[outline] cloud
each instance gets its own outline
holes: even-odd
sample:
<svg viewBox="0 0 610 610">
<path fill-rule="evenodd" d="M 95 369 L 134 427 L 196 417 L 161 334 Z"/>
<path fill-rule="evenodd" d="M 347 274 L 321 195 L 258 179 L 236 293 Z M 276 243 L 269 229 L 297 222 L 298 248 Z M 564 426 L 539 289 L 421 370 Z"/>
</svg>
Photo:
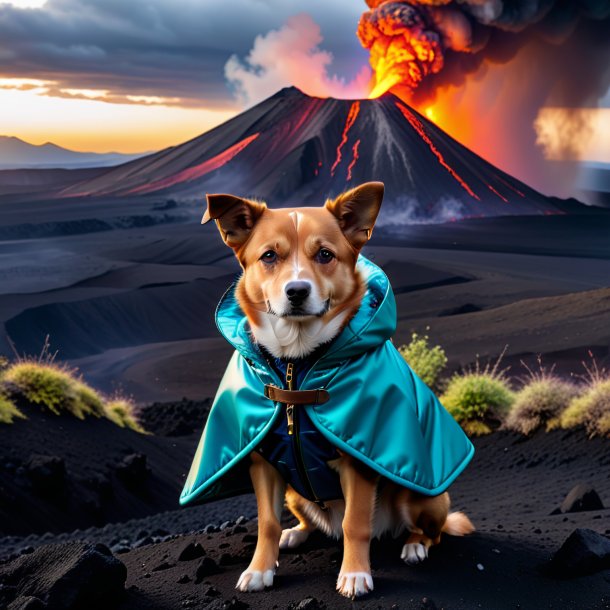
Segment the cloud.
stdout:
<svg viewBox="0 0 610 610">
<path fill-rule="evenodd" d="M 283 87 L 294 85 L 309 95 L 323 97 L 358 98 L 368 96 L 371 69 L 364 65 L 354 79 L 348 82 L 343 78 L 328 73 L 333 59 L 332 54 L 319 48 L 322 38 L 319 26 L 305 13 L 290 18 L 281 28 L 256 37 L 253 47 L 243 62 L 234 54 L 225 65 L 225 74 L 240 101 L 249 106 L 271 95 Z"/>
<path fill-rule="evenodd" d="M 257 35 L 282 26 L 288 18 L 303 10 L 303 4 L 297 0 L 234 0 L 224 3 L 184 0 L 179 3 L 169 0 L 49 0 L 43 7 L 25 10 L 0 2 L 0 78 L 28 78 L 54 82 L 57 89 L 107 90 L 112 101 L 124 100 L 128 96 L 144 96 L 148 98 L 180 98 L 180 105 L 224 108 L 235 103 L 227 87 L 224 71 L 225 65 L 232 55 L 245 56 Z M 354 32 L 362 7 L 352 0 L 338 0 L 330 5 L 323 0 L 309 0 L 306 10 L 320 23 L 332 61 L 333 70 L 349 79 L 368 61 L 367 53 L 361 49 Z"/>
<path fill-rule="evenodd" d="M 590 146 L 596 124 L 596 110 L 584 110 L 580 108 L 542 108 L 533 124 L 536 131 L 536 144 L 541 147 L 546 159 L 564 160 L 580 160 L 584 158 Z"/>
</svg>

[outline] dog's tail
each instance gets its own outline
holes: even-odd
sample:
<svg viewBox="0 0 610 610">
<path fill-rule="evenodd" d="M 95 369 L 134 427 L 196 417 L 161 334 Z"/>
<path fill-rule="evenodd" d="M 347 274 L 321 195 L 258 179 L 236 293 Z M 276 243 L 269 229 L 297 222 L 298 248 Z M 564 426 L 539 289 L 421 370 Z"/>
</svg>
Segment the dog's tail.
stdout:
<svg viewBox="0 0 610 610">
<path fill-rule="evenodd" d="M 461 512 L 453 512 L 448 515 L 442 530 L 442 532 L 455 536 L 463 536 L 471 533 L 475 531 L 475 527 L 465 513 Z"/>
</svg>

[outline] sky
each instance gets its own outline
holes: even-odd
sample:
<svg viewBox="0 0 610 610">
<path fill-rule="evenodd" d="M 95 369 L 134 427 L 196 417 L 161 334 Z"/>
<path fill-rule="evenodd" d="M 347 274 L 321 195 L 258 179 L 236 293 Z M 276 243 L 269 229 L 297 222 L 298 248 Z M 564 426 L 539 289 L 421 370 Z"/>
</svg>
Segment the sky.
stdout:
<svg viewBox="0 0 610 610">
<path fill-rule="evenodd" d="M 368 63 L 368 54 L 360 45 L 355 35 L 355 28 L 364 3 L 350 0 L 310 0 L 306 3 L 289 0 L 234 0 L 218 3 L 205 0 L 55 0 L 4 3 L 0 1 L 0 135 L 13 135 L 37 144 L 49 141 L 78 150 L 136 152 L 179 143 L 202 132 L 234 115 L 248 105 L 225 77 L 225 67 L 231 59 L 244 61 L 258 36 L 280 28 L 293 16 L 303 12 L 303 7 L 320 28 L 325 51 L 333 56 L 329 70 L 349 80 Z"/>
<path fill-rule="evenodd" d="M 370 85 L 369 55 L 355 34 L 360 14 L 367 9 L 364 0 L 232 0 L 225 2 L 201 0 L 0 0 L 0 135 L 16 136 L 36 145 L 50 141 L 74 150 L 104 152 L 138 152 L 156 150 L 194 138 L 287 85 L 296 85 L 311 94 L 339 97 L 365 97 Z M 544 84 L 537 88 L 531 55 L 523 53 L 507 63 L 485 66 L 464 83 L 453 87 L 427 114 L 449 133 L 497 165 L 540 188 L 556 183 L 542 160 L 583 160 L 610 163 L 610 91 L 603 91 L 575 113 L 545 100 Z M 507 117 L 506 99 L 515 97 L 513 124 Z M 536 163 L 520 154 L 524 147 L 535 148 Z M 528 70 L 532 75 L 526 86 L 514 86 Z M 579 67 L 567 66 L 577 82 Z M 520 0 L 522 5 L 537 4 L 537 0 Z M 567 61 L 558 54 L 558 69 Z M 502 0 L 484 0 L 496 6 Z M 548 59 L 539 69 L 548 70 Z M 490 139 L 491 130 L 499 137 Z"/>
</svg>

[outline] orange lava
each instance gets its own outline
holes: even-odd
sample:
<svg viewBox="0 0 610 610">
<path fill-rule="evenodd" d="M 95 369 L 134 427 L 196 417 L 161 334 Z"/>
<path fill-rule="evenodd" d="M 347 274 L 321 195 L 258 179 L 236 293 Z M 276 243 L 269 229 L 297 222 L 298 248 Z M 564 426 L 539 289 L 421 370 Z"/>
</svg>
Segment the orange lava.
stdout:
<svg viewBox="0 0 610 610">
<path fill-rule="evenodd" d="M 337 152 L 336 159 L 331 168 L 331 176 L 334 176 L 337 167 L 341 161 L 342 157 L 341 148 L 347 143 L 349 131 L 355 122 L 360 110 L 360 101 L 354 101 L 351 105 L 348 113 L 341 140 L 337 148 Z"/>
<path fill-rule="evenodd" d="M 476 195 L 465 181 L 447 164 L 442 155 L 438 150 L 425 132 L 423 124 L 410 112 L 408 108 L 399 102 L 396 102 L 396 105 L 414 129 L 426 143 L 429 147 L 431 151 L 437 158 L 439 162 L 463 188 L 470 196 L 479 201 L 481 199 Z"/>
<path fill-rule="evenodd" d="M 370 51 L 370 64 L 375 74 L 376 83 L 369 97 L 373 98 L 378 97 L 396 85 L 400 84 L 414 91 L 426 76 L 437 73 L 443 68 L 444 62 L 441 39 L 437 32 L 426 24 L 417 8 L 406 3 L 388 2 L 375 3 L 373 9 L 362 14 L 358 26 L 357 35 L 362 45 Z"/>
<path fill-rule="evenodd" d="M 351 161 L 348 167 L 347 174 L 347 180 L 350 181 L 352 177 L 352 171 L 359 157 L 358 151 L 361 140 L 357 139 L 352 148 L 352 152 L 353 156 Z"/>
<path fill-rule="evenodd" d="M 368 99 L 375 99 L 381 96 L 390 90 L 391 88 L 400 83 L 401 79 L 399 74 L 393 73 L 384 78 L 377 82 L 369 94 Z"/>
<path fill-rule="evenodd" d="M 506 198 L 501 194 L 494 188 L 491 185 L 487 184 L 488 188 L 496 195 L 505 202 L 508 203 L 509 203 L 508 199 Z"/>
<path fill-rule="evenodd" d="M 508 188 L 512 190 L 516 193 L 522 197 L 525 197 L 525 194 L 512 185 L 507 181 L 502 179 L 503 178 L 499 178 Z"/>
<path fill-rule="evenodd" d="M 247 147 L 251 143 L 259 137 L 260 133 L 258 132 L 243 139 L 220 153 L 198 165 L 183 170 L 171 176 L 132 189 L 127 193 L 147 193 L 152 192 L 177 184 L 193 180 L 221 167 L 231 160 Z"/>
</svg>

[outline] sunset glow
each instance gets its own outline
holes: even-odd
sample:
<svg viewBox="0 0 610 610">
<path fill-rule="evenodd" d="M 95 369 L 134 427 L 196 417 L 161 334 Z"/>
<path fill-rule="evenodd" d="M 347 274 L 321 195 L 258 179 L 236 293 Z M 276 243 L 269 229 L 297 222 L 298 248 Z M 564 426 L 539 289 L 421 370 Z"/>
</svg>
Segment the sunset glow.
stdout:
<svg viewBox="0 0 610 610">
<path fill-rule="evenodd" d="M 18 83 L 15 79 L 1 79 L 0 84 L 0 135 L 15 136 L 34 144 L 42 144 L 50 141 L 61 146 L 80 151 L 107 152 L 112 151 L 128 153 L 156 150 L 188 140 L 231 118 L 236 113 L 233 109 L 219 110 L 165 105 L 158 100 L 142 99 L 133 95 L 133 103 L 118 104 L 99 101 L 105 92 L 81 90 L 64 93 L 66 97 L 52 97 L 44 94 L 45 90 L 44 82 L 25 79 Z M 71 98 L 70 92 L 80 96 Z"/>
</svg>

